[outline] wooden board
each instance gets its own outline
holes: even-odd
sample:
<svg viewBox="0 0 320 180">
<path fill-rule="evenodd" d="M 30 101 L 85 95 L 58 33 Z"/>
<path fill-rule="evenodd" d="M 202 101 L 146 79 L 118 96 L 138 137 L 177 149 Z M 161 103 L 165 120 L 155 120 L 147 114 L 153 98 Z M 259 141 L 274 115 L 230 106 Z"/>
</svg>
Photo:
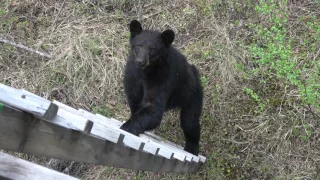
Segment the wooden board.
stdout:
<svg viewBox="0 0 320 180">
<path fill-rule="evenodd" d="M 204 163 L 206 159 L 202 155 L 195 156 L 183 150 L 183 148 L 168 141 L 164 141 L 159 137 L 149 132 L 144 133 L 138 137 L 118 128 L 124 123 L 114 119 L 105 117 L 98 114 L 93 114 L 85 110 L 80 109 L 78 110 L 59 102 L 55 101 L 53 103 L 28 91 L 15 89 L 6 85 L 0 84 L 0 102 L 22 110 L 41 118 L 37 118 L 41 125 L 41 120 L 43 116 L 47 117 L 51 124 L 61 128 L 65 131 L 67 130 L 66 134 L 77 134 L 75 136 L 86 134 L 110 143 L 131 149 L 157 157 L 163 158 L 167 160 L 179 160 L 179 162 L 184 162 L 194 164 Z M 17 151 L 23 151 L 25 145 L 21 142 Z M 21 140 L 27 142 L 27 137 Z M 20 119 L 25 119 L 25 117 L 20 117 Z M 24 133 L 29 134 L 29 130 Z M 59 156 L 55 158 L 61 159 Z M 48 121 L 43 121 L 47 123 Z"/>
<path fill-rule="evenodd" d="M 177 159 L 181 161 L 185 161 L 186 157 L 184 153 L 179 152 L 162 145 L 162 144 L 157 143 L 152 139 L 148 139 L 141 136 L 140 135 L 139 139 L 142 139 L 145 144 L 145 147 L 158 149 L 159 150 L 155 153 L 158 155 L 168 158 L 168 157 Z M 101 122 L 108 124 L 108 127 L 111 127 L 118 130 L 122 131 L 124 130 L 119 129 L 119 126 L 114 126 L 111 120 L 103 116 L 97 116 L 88 112 L 84 110 L 80 109 L 79 111 L 88 116 L 92 119 L 94 119 L 99 123 L 103 123 Z M 130 142 L 131 141 L 131 134 L 129 133 L 125 132 L 125 136 L 126 134 L 124 141 Z"/>
<path fill-rule="evenodd" d="M 186 160 L 186 153 L 164 145 L 155 141 L 154 139 L 146 138 L 143 136 L 138 137 L 124 131 L 120 129 L 118 125 L 119 123 L 123 124 L 121 122 L 116 120 L 107 118 L 101 115 L 95 115 L 85 110 L 81 109 L 77 110 L 71 107 L 61 103 L 57 101 L 52 102 L 57 105 L 62 109 L 69 112 L 80 116 L 90 120 L 94 122 L 95 123 L 100 124 L 110 129 L 114 129 L 116 131 L 121 132 L 124 136 L 122 140 L 124 144 L 134 148 L 138 149 L 137 145 L 141 145 L 138 143 L 144 143 L 144 147 L 142 147 L 142 150 L 149 153 L 156 155 L 159 155 L 168 159 L 174 158 L 180 160 L 180 161 L 184 161 Z M 192 158 L 187 159 L 190 163 Z M 136 143 L 136 146 L 133 144 Z M 194 161 L 197 162 L 199 161 Z"/>
<path fill-rule="evenodd" d="M 67 180 L 78 180 L 78 179 L 59 172 L 50 169 L 45 167 L 40 166 L 22 159 L 0 152 L 0 179 L 24 180 L 56 180 L 60 179 Z"/>
<path fill-rule="evenodd" d="M 177 173 L 186 172 L 196 172 L 200 167 L 200 163 L 190 162 L 184 162 L 174 159 L 167 159 L 163 157 L 140 151 L 118 144 L 108 141 L 93 135 L 89 135 L 77 130 L 69 129 L 18 110 L 12 107 L 4 106 L 0 114 L 0 149 L 47 157 L 74 161 L 88 163 L 140 170 L 159 172 L 173 172 Z"/>
</svg>

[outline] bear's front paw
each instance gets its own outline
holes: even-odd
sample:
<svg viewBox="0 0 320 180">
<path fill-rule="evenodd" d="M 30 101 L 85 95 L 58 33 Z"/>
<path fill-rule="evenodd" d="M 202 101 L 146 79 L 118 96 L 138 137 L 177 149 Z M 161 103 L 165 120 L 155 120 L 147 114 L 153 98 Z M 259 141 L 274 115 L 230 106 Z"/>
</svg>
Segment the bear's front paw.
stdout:
<svg viewBox="0 0 320 180">
<path fill-rule="evenodd" d="M 121 129 L 137 136 L 142 133 L 144 132 L 138 127 L 136 127 L 136 123 L 132 122 L 132 120 L 129 120 L 123 124 L 120 128 Z"/>
<path fill-rule="evenodd" d="M 197 144 L 190 143 L 186 143 L 184 150 L 196 156 L 198 156 L 199 150 L 199 145 Z"/>
</svg>

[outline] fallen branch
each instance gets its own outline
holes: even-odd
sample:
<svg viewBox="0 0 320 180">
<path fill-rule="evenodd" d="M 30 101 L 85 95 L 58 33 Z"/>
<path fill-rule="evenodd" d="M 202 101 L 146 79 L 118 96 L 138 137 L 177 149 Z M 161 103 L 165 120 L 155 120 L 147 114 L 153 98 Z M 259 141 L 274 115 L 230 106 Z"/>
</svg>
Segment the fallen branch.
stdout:
<svg viewBox="0 0 320 180">
<path fill-rule="evenodd" d="M 42 52 L 39 51 L 28 47 L 21 44 L 16 43 L 14 42 L 0 37 L 0 42 L 9 44 L 18 48 L 24 49 L 24 50 L 32 52 L 37 54 L 41 56 L 48 57 L 46 58 L 51 58 L 51 56 L 49 54 Z"/>
</svg>

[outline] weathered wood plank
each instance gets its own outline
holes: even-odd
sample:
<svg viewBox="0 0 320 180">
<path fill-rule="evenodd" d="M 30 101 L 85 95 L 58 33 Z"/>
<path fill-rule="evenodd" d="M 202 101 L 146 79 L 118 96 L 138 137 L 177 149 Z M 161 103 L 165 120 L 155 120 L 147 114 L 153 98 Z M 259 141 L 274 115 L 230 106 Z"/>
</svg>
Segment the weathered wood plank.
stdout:
<svg viewBox="0 0 320 180">
<path fill-rule="evenodd" d="M 176 148 L 169 146 L 168 146 L 162 142 L 160 141 L 155 141 L 165 147 L 169 148 L 170 149 L 175 152 L 179 153 L 184 154 L 186 162 L 187 161 L 192 162 L 193 160 L 193 158 L 188 155 L 187 152 L 182 151 Z M 156 140 L 150 137 L 145 135 L 146 134 L 142 134 L 139 136 L 145 139 L 149 139 L 154 141 Z"/>
<path fill-rule="evenodd" d="M 92 121 L 96 123 L 105 125 L 106 127 L 114 130 L 124 135 L 124 136 L 121 143 L 122 143 L 127 146 L 131 147 L 138 150 L 141 149 L 152 154 L 155 154 L 157 150 L 157 147 L 153 146 L 150 145 L 149 142 L 144 140 L 125 131 L 121 130 L 120 129 L 110 125 L 107 121 L 102 121 L 98 118 L 92 114 L 84 110 L 80 109 L 77 113 L 78 114 L 92 120 Z M 164 156 L 169 159 L 171 158 L 171 155 L 167 155 L 169 156 Z M 143 144 L 143 148 L 142 146 Z"/>
<path fill-rule="evenodd" d="M 116 143 L 117 143 L 120 136 L 120 132 L 114 130 L 106 127 L 100 124 L 96 123 L 93 124 L 90 134 L 103 138 L 111 142 Z M 85 118 L 69 112 L 61 108 L 59 108 L 58 112 L 58 116 L 60 117 L 64 117 L 64 119 L 68 120 L 69 123 L 78 128 L 78 130 L 83 131 L 81 130 L 85 131 L 85 127 L 88 120 Z M 51 121 L 55 124 L 62 125 L 58 123 L 54 122 L 56 121 Z"/>
<path fill-rule="evenodd" d="M 162 140 L 162 138 L 152 133 L 148 132 L 146 132 L 145 135 L 149 137 L 151 137 L 156 140 L 158 140 L 162 142 L 166 145 L 177 148 L 178 149 L 182 150 L 187 153 L 187 154 L 193 158 L 195 158 L 194 161 L 196 162 L 201 161 L 199 162 L 205 163 L 206 161 L 206 157 L 205 157 L 201 155 L 196 156 L 190 153 L 186 152 L 182 146 L 178 145 L 166 140 Z M 196 159 L 199 158 L 198 160 Z"/>
<path fill-rule="evenodd" d="M 185 161 L 186 157 L 184 153 L 180 151 L 176 151 L 176 150 L 163 145 L 163 144 L 156 142 L 152 139 L 148 138 L 144 138 L 146 137 L 140 135 L 139 137 L 144 140 L 145 144 L 145 147 L 149 146 L 154 148 L 155 146 L 158 150 L 159 148 L 158 154 L 164 157 L 172 157 L 181 161 Z M 79 111 L 89 116 L 93 119 L 99 119 L 101 123 L 102 122 L 107 123 L 108 125 L 120 130 L 119 128 L 121 123 L 121 125 L 124 124 L 119 121 L 117 123 L 117 120 L 111 119 L 108 118 L 99 114 L 94 115 L 94 114 L 91 113 L 81 109 Z M 127 140 L 130 141 L 130 139 Z"/>
<path fill-rule="evenodd" d="M 150 132 L 145 132 L 145 133 L 140 135 L 141 138 L 155 142 L 161 145 L 161 147 L 166 147 L 172 150 L 176 153 L 184 154 L 187 161 L 192 161 L 197 162 L 201 161 L 203 163 L 206 161 L 205 157 L 201 156 L 202 155 L 196 156 L 183 150 L 183 147 L 176 145 L 173 143 L 169 141 L 163 141 L 161 137 L 157 136 Z M 106 122 L 107 122 L 111 125 L 117 127 L 119 127 L 124 123 L 112 118 L 108 118 L 102 115 L 98 114 L 96 114 L 96 116 L 102 119 Z"/>
<path fill-rule="evenodd" d="M 22 91 L 12 90 L 11 92 L 8 87 L 2 84 L 0 84 L 0 102 L 24 111 L 29 112 L 40 117 L 42 117 L 48 108 L 50 104 L 50 101 L 44 100 L 42 100 L 35 96 L 29 95 Z M 73 126 L 74 125 L 67 120 L 62 117 L 56 116 L 53 121 L 55 123 L 71 129 L 79 130 L 79 127 Z"/>
<path fill-rule="evenodd" d="M 35 95 L 30 95 L 33 93 L 26 93 L 25 91 L 13 90 L 12 91 L 10 87 L 0 84 L 0 101 L 11 106 L 41 117 L 45 114 L 51 103 L 48 101 Z M 81 117 L 73 114 L 59 108 L 57 115 L 52 121 L 54 123 L 71 129 L 83 131 L 86 125 L 87 119 Z M 99 124 L 95 124 L 90 132 L 93 134 L 102 137 L 112 142 L 118 142 L 118 137 L 119 139 L 120 134 L 119 130 L 104 127 Z M 127 140 L 131 137 L 126 137 L 125 145 L 133 148 L 138 149 L 142 146 L 142 143 L 137 140 L 137 137 L 133 137 L 133 141 Z"/>
<path fill-rule="evenodd" d="M 141 140 L 144 144 L 143 150 L 150 153 L 155 155 L 156 154 L 169 159 L 174 158 L 183 161 L 185 160 L 185 156 L 183 154 L 179 153 L 177 153 L 168 148 L 156 143 L 155 142 L 148 139 L 143 138 L 135 136 L 127 132 L 120 129 L 119 128 L 118 126 L 114 126 L 106 117 L 102 116 L 97 116 L 89 112 L 82 109 L 79 109 L 79 112 L 83 114 L 82 115 L 87 117 L 88 118 L 94 119 L 97 123 L 101 123 L 105 124 L 109 127 L 117 130 L 120 131 L 125 135 L 123 141 L 124 142 L 128 143 L 128 144 L 132 142 L 132 139 L 137 138 Z"/>
<path fill-rule="evenodd" d="M 189 161 L 199 162 L 205 163 L 206 159 L 204 156 L 200 155 L 196 156 L 192 154 L 185 151 L 184 152 L 184 148 L 173 143 L 169 141 L 163 141 L 162 138 L 150 132 L 146 132 L 143 134 L 139 136 L 144 139 L 149 139 L 162 145 L 166 147 L 172 148 L 173 150 L 177 152 L 184 153 L 186 156 L 186 160 Z M 105 116 L 98 114 L 95 115 L 99 117 L 108 120 L 107 122 L 116 127 L 119 127 L 124 123 L 120 121 L 113 118 L 106 118 Z"/>
<path fill-rule="evenodd" d="M 24 146 L 20 151 L 24 153 L 47 157 L 74 161 L 88 163 L 140 170 L 159 172 L 193 172 L 198 170 L 200 166 L 200 163 L 181 162 L 181 161 L 174 159 L 168 159 L 140 151 L 111 142 L 73 129 L 68 129 L 48 121 L 40 119 L 31 115 L 10 107 L 5 106 L 0 113 L 0 149 L 3 149 L 15 152 L 19 150 L 20 144 L 25 141 Z"/>
<path fill-rule="evenodd" d="M 117 134 L 117 139 L 108 139 L 108 137 L 101 136 L 113 142 L 117 143 L 120 136 L 120 134 L 122 134 L 126 135 L 122 143 L 127 146 L 135 149 L 138 150 L 143 146 L 145 142 L 131 134 L 128 133 L 124 131 L 119 131 L 119 130 L 112 127 L 106 122 L 100 121 L 98 119 L 91 116 L 86 115 L 85 111 L 83 109 L 83 113 L 78 111 L 71 107 L 63 104 L 57 101 L 54 101 L 53 103 L 59 106 L 62 110 L 61 110 L 64 114 L 68 114 L 68 116 L 77 116 L 79 120 L 79 117 L 90 120 L 91 121 L 95 123 L 95 126 L 100 126 L 103 130 L 103 128 L 108 130 L 106 131 L 111 131 L 115 133 L 113 134 Z M 92 134 L 93 134 L 97 135 L 93 130 Z"/>
<path fill-rule="evenodd" d="M 124 123 L 114 119 L 110 119 L 98 114 L 95 115 L 84 110 L 77 110 L 69 106 L 63 104 L 57 101 L 51 102 L 27 91 L 23 90 L 19 90 L 0 84 L 0 101 L 39 116 L 45 115 L 49 108 L 56 104 L 55 111 L 59 105 L 60 108 L 57 113 L 57 115 L 51 118 L 53 123 L 59 125 L 76 130 L 84 131 L 88 120 L 92 121 L 94 124 L 90 133 L 115 143 L 119 142 L 120 135 L 123 134 L 124 136 L 120 143 L 137 150 L 142 150 L 150 153 L 159 155 L 169 159 L 174 158 L 183 161 L 185 160 L 199 162 L 199 157 L 201 162 L 205 162 L 205 158 L 202 156 L 195 156 L 180 149 L 172 145 L 157 139 L 152 136 L 148 137 L 142 135 L 139 137 L 133 135 L 118 128 Z M 146 132 L 147 135 L 152 133 Z M 56 112 L 52 113 L 56 114 Z"/>
<path fill-rule="evenodd" d="M 45 167 L 40 166 L 22 159 L 0 152 L 0 179 L 5 178 L 15 180 L 55 180 L 59 179 L 68 180 L 77 180 L 77 178 L 72 177 L 65 174 L 61 173 L 58 172 Z"/>
<path fill-rule="evenodd" d="M 152 139 L 156 142 L 162 144 L 164 146 L 174 149 L 174 150 L 185 154 L 186 156 L 186 160 L 189 161 L 193 161 L 198 163 L 200 160 L 200 158 L 199 157 L 185 151 L 184 150 L 183 148 L 180 148 L 171 144 L 174 144 L 169 141 L 162 140 L 162 138 L 155 135 L 149 132 L 147 132 L 141 136 L 145 136 L 143 137 L 147 139 Z"/>
<path fill-rule="evenodd" d="M 204 156 L 200 155 L 196 156 L 192 154 L 185 151 L 184 152 L 184 148 L 173 143 L 169 141 L 163 141 L 162 138 L 150 132 L 146 132 L 143 134 L 139 136 L 142 138 L 148 140 L 158 143 L 162 146 L 160 147 L 166 147 L 173 150 L 176 153 L 180 153 L 184 154 L 187 161 L 190 161 L 199 162 L 205 163 L 206 159 Z M 98 114 L 95 115 L 106 123 L 115 127 L 119 127 L 118 128 L 124 123 L 120 121 L 113 118 L 108 118 L 102 115 Z"/>
<path fill-rule="evenodd" d="M 190 161 L 199 162 L 199 157 L 193 155 L 185 151 L 174 146 L 172 146 L 157 139 L 150 137 L 151 136 L 140 135 L 140 139 L 141 137 L 144 141 L 145 145 L 144 150 L 152 154 L 156 153 L 162 156 L 167 158 L 171 158 L 172 157 L 182 161 L 186 161 L 184 160 Z M 119 130 L 119 128 L 123 123 L 119 121 L 112 118 L 108 118 L 99 114 L 95 114 L 95 115 L 85 110 L 81 109 L 77 110 L 69 106 L 63 104 L 57 101 L 53 102 L 59 106 L 59 107 L 64 109 L 75 114 L 77 114 L 84 117 L 88 119 L 91 119 L 96 123 L 102 124 L 108 127 L 112 126 L 112 128 L 115 128 Z M 132 141 L 131 134 L 130 134 L 126 132 L 123 133 L 128 136 L 126 136 L 123 141 L 127 141 L 128 144 Z M 151 148 L 152 150 L 149 149 Z M 156 150 L 159 149 L 158 151 Z"/>
</svg>

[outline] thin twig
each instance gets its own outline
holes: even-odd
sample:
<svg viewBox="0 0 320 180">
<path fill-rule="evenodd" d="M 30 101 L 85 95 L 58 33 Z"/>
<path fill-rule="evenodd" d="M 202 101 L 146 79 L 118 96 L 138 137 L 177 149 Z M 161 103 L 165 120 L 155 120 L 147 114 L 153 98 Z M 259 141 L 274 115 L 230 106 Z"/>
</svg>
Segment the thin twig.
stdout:
<svg viewBox="0 0 320 180">
<path fill-rule="evenodd" d="M 18 48 L 24 49 L 24 50 L 32 52 L 37 54 L 41 56 L 48 57 L 46 58 L 51 58 L 51 56 L 49 54 L 42 52 L 39 51 L 28 47 L 21 44 L 16 43 L 14 42 L 0 37 L 0 42 L 9 44 Z"/>
<path fill-rule="evenodd" d="M 161 10 L 159 11 L 151 14 L 143 15 L 142 17 L 143 21 L 145 19 L 147 19 L 159 14 L 165 10 Z"/>
</svg>

